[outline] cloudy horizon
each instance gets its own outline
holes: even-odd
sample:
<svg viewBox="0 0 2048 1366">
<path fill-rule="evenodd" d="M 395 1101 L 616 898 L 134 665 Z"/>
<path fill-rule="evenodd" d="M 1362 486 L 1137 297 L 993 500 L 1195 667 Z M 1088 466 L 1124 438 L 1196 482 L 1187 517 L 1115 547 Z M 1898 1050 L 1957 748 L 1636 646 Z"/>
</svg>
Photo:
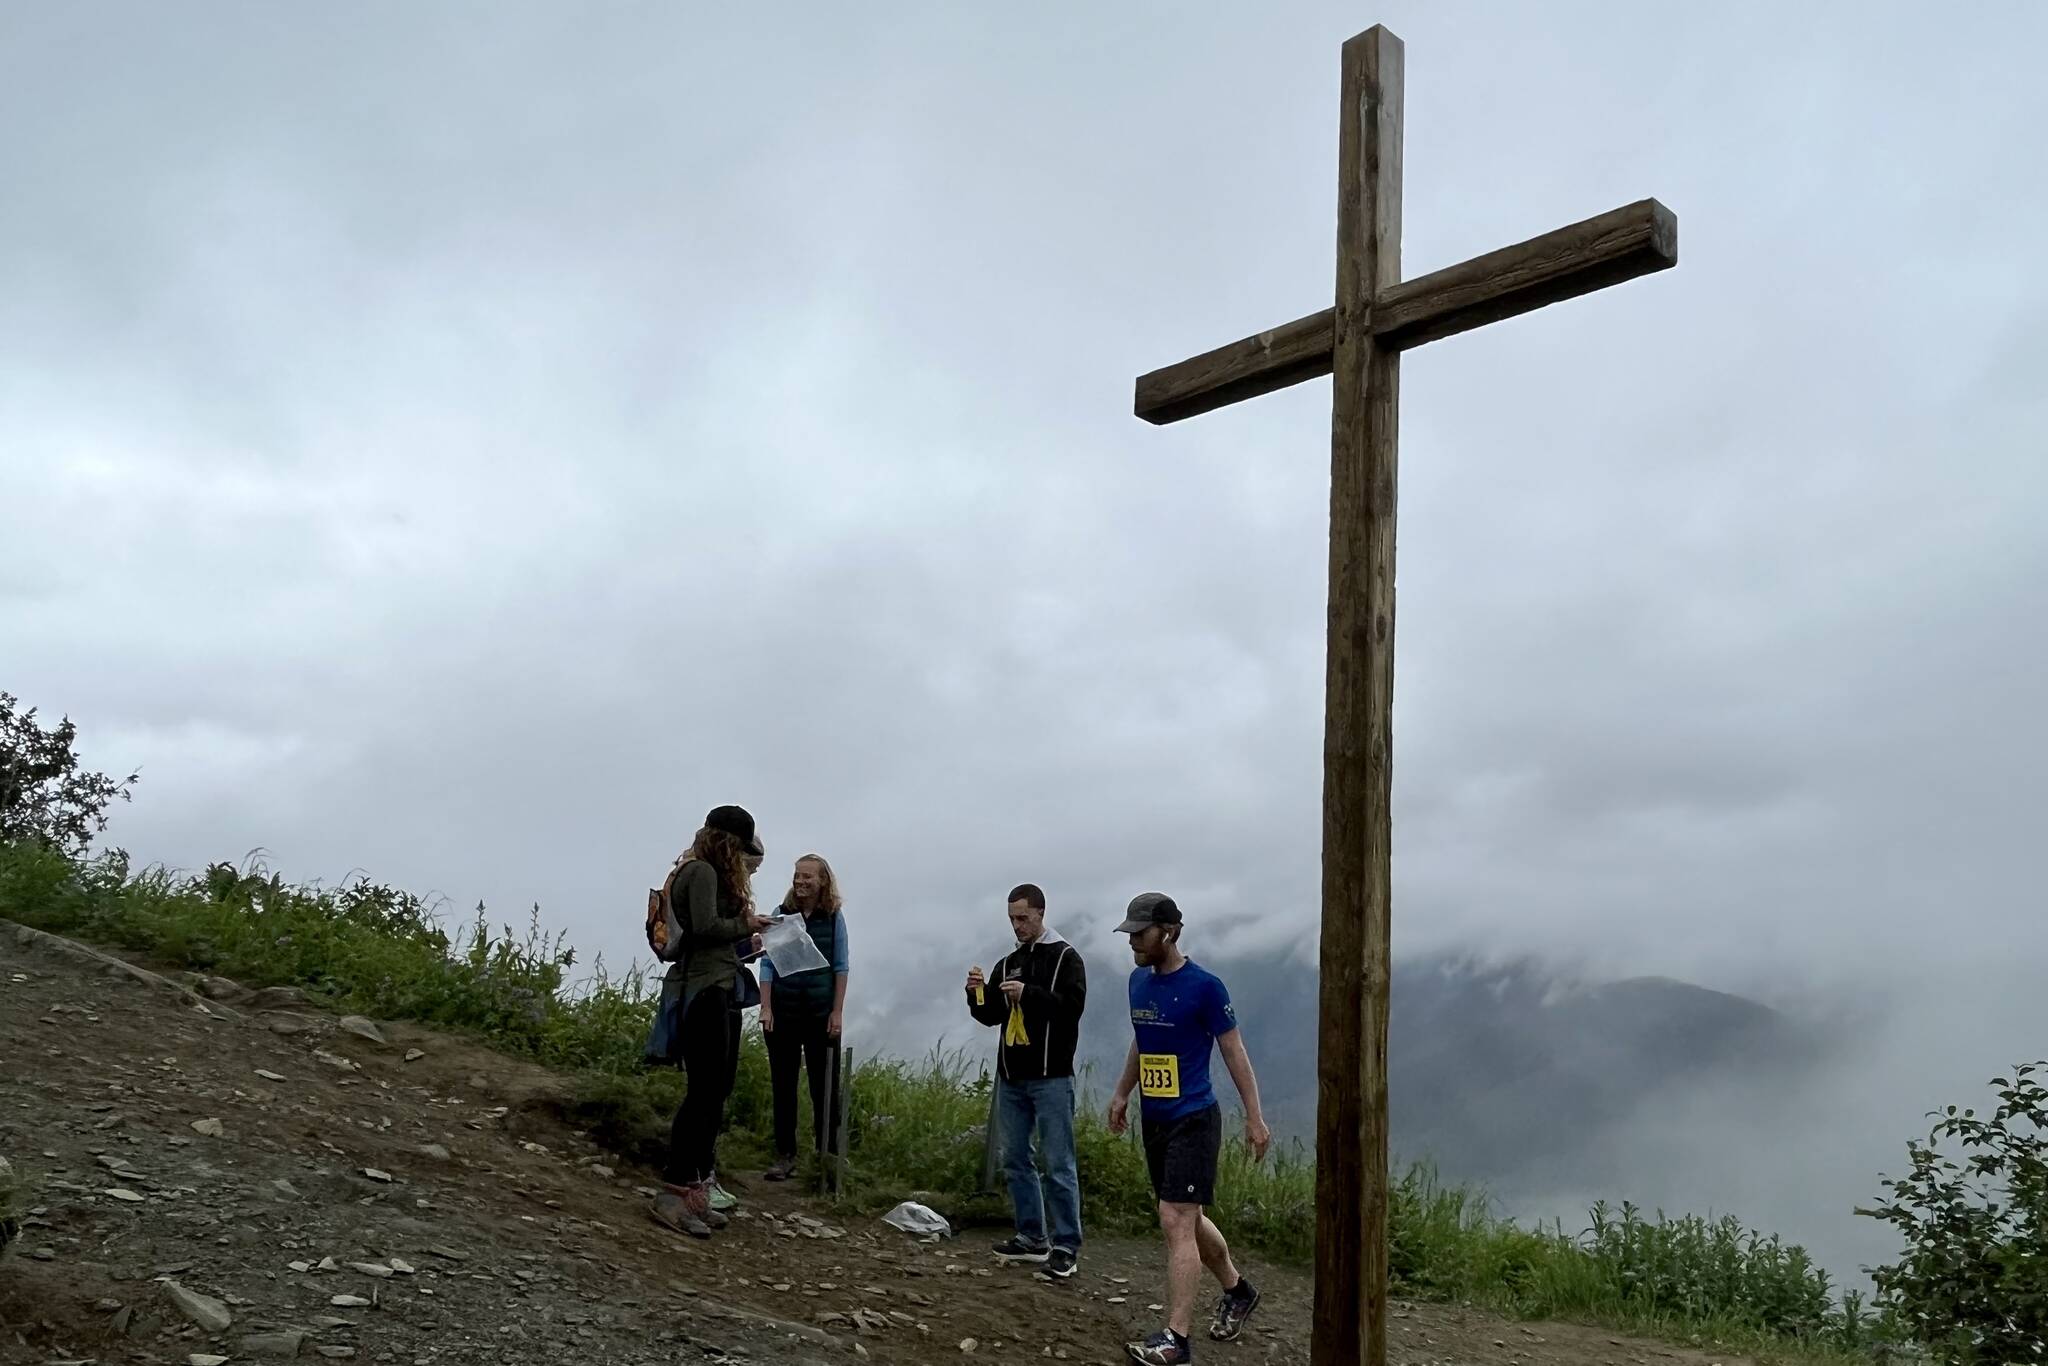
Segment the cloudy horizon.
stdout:
<svg viewBox="0 0 2048 1366">
<path fill-rule="evenodd" d="M 1724 7 L 1709 16 L 1619 6 L 1048 7 L 1023 16 L 918 6 L 699 14 L 679 8 L 376 4 L 322 12 L 222 2 L 196 8 L 15 6 L 0 33 L 0 687 L 79 724 L 88 762 L 143 778 L 108 835 L 140 859 L 189 868 L 261 849 L 287 878 L 337 881 L 353 869 L 521 924 L 530 905 L 590 956 L 631 961 L 642 896 L 713 803 L 741 801 L 760 818 L 774 891 L 796 852 L 825 852 L 849 888 L 857 973 L 897 945 L 963 964 L 999 934 L 1003 892 L 1038 880 L 1067 934 L 1114 954 L 1106 926 L 1136 890 L 1173 890 L 1216 945 L 1313 944 L 1316 923 L 1329 387 L 1320 381 L 1161 429 L 1130 416 L 1135 375 L 1328 304 L 1339 43 L 1377 20 L 1407 44 L 1404 267 L 1412 276 L 1650 195 L 1679 217 L 1678 268 L 1409 353 L 1403 367 L 1394 852 L 1396 952 L 1536 953 L 1596 975 L 1659 974 L 1788 1001 L 1879 1002 L 1916 1049 L 1875 1107 L 1907 1118 L 2042 1046 L 2048 1015 L 2023 971 L 2048 949 L 2030 855 L 2045 801 L 2044 642 L 2048 286 L 2035 241 L 2048 187 L 2016 152 L 2048 123 L 2048 95 L 2027 65 L 2048 13 L 2014 3 L 1925 19 L 1902 6 Z"/>
</svg>

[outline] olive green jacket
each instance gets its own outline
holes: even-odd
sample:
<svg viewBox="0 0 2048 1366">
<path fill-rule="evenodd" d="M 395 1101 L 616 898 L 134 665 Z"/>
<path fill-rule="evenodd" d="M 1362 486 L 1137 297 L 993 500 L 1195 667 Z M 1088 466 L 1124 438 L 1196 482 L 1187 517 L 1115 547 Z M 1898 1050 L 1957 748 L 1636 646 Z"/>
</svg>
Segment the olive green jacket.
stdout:
<svg viewBox="0 0 2048 1366">
<path fill-rule="evenodd" d="M 720 886 L 714 868 L 700 859 L 688 859 L 672 872 L 669 893 L 688 948 L 686 959 L 670 965 L 667 981 L 682 981 L 683 1011 L 699 991 L 712 987 L 723 987 L 730 991 L 736 986 L 739 963 L 733 947 L 736 942 L 752 938 L 738 902 Z"/>
</svg>

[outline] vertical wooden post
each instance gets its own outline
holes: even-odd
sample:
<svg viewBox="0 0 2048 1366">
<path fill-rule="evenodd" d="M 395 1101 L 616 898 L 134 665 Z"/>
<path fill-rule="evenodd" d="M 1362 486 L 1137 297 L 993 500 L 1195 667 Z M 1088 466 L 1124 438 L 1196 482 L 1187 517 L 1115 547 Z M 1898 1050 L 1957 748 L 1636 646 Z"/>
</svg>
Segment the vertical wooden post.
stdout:
<svg viewBox="0 0 2048 1366">
<path fill-rule="evenodd" d="M 1399 356 L 1372 339 L 1373 299 L 1400 281 L 1403 46 L 1379 25 L 1343 45 L 1332 418 L 1317 1148 L 1317 1235 L 1311 1360 L 1314 1366 L 1385 1366 L 1388 1158 L 1386 1067 L 1390 946 L 1391 758 Z"/>
<path fill-rule="evenodd" d="M 842 1194 L 847 1170 L 850 1148 L 851 1089 L 855 1069 L 852 1054 L 846 1048 L 842 1034 L 837 1062 L 840 1078 L 839 1096 L 836 1114 L 833 1146 L 835 1159 L 835 1195 Z"/>
</svg>

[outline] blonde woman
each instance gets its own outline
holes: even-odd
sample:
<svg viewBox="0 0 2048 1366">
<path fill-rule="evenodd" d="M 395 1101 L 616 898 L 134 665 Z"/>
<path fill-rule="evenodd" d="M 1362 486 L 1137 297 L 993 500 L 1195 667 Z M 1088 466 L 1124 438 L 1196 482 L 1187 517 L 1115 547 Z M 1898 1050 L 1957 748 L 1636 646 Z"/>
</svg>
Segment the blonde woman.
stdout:
<svg viewBox="0 0 2048 1366">
<path fill-rule="evenodd" d="M 737 1019 L 732 1003 L 741 967 L 733 946 L 748 940 L 770 922 L 754 911 L 751 887 L 752 862 L 763 854 L 752 817 L 744 808 L 728 805 L 713 808 L 670 876 L 669 895 L 690 951 L 668 971 L 681 982 L 679 1046 L 689 1086 L 674 1118 L 663 1178 L 666 1189 L 656 1197 L 652 1213 L 657 1222 L 693 1236 L 706 1237 L 727 1223 L 726 1216 L 710 1208 L 710 1187 L 715 1174 L 716 1142 L 733 1077 L 731 1035 Z"/>
<path fill-rule="evenodd" d="M 797 1168 L 797 1074 L 800 1067 L 806 1071 L 814 1118 L 814 1142 L 829 1152 L 837 1139 L 837 1115 L 828 1113 L 825 1081 L 835 1066 L 849 973 L 848 941 L 840 889 L 830 865 L 819 855 L 807 854 L 795 861 L 791 886 L 776 914 L 801 916 L 812 939 L 827 962 L 822 967 L 786 976 L 778 975 L 769 959 L 761 959 L 760 1020 L 769 1053 L 777 1159 L 764 1176 L 773 1182 L 788 1179 Z"/>
</svg>

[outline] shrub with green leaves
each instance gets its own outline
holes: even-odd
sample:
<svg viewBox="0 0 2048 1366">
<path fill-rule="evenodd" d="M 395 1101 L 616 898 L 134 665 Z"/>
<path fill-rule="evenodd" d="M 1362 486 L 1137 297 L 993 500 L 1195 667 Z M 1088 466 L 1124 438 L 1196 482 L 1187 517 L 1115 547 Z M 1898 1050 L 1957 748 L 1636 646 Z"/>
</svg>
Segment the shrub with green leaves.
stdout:
<svg viewBox="0 0 2048 1366">
<path fill-rule="evenodd" d="M 0 691 L 0 842 L 34 841 L 68 853 L 82 853 L 108 823 L 107 808 L 115 800 L 129 801 L 136 773 L 118 782 L 107 775 L 81 769 L 75 752 L 76 728 L 67 716 L 47 729 L 38 721 L 36 708 L 22 709 L 16 696 Z"/>
<path fill-rule="evenodd" d="M 1910 1141 L 1908 1173 L 1881 1183 L 1888 1197 L 1862 1213 L 1894 1225 L 1905 1237 L 1906 1251 L 1898 1261 L 1872 1271 L 1881 1299 L 1944 1364 L 1972 1366 L 2048 1360 L 2048 1090 L 2039 1079 L 2048 1062 L 2035 1062 L 1991 1082 L 1999 1101 L 1989 1118 L 1952 1105 L 1942 1111 L 1926 1142 Z M 1954 1154 L 1941 1148 L 1953 1141 Z"/>
</svg>

